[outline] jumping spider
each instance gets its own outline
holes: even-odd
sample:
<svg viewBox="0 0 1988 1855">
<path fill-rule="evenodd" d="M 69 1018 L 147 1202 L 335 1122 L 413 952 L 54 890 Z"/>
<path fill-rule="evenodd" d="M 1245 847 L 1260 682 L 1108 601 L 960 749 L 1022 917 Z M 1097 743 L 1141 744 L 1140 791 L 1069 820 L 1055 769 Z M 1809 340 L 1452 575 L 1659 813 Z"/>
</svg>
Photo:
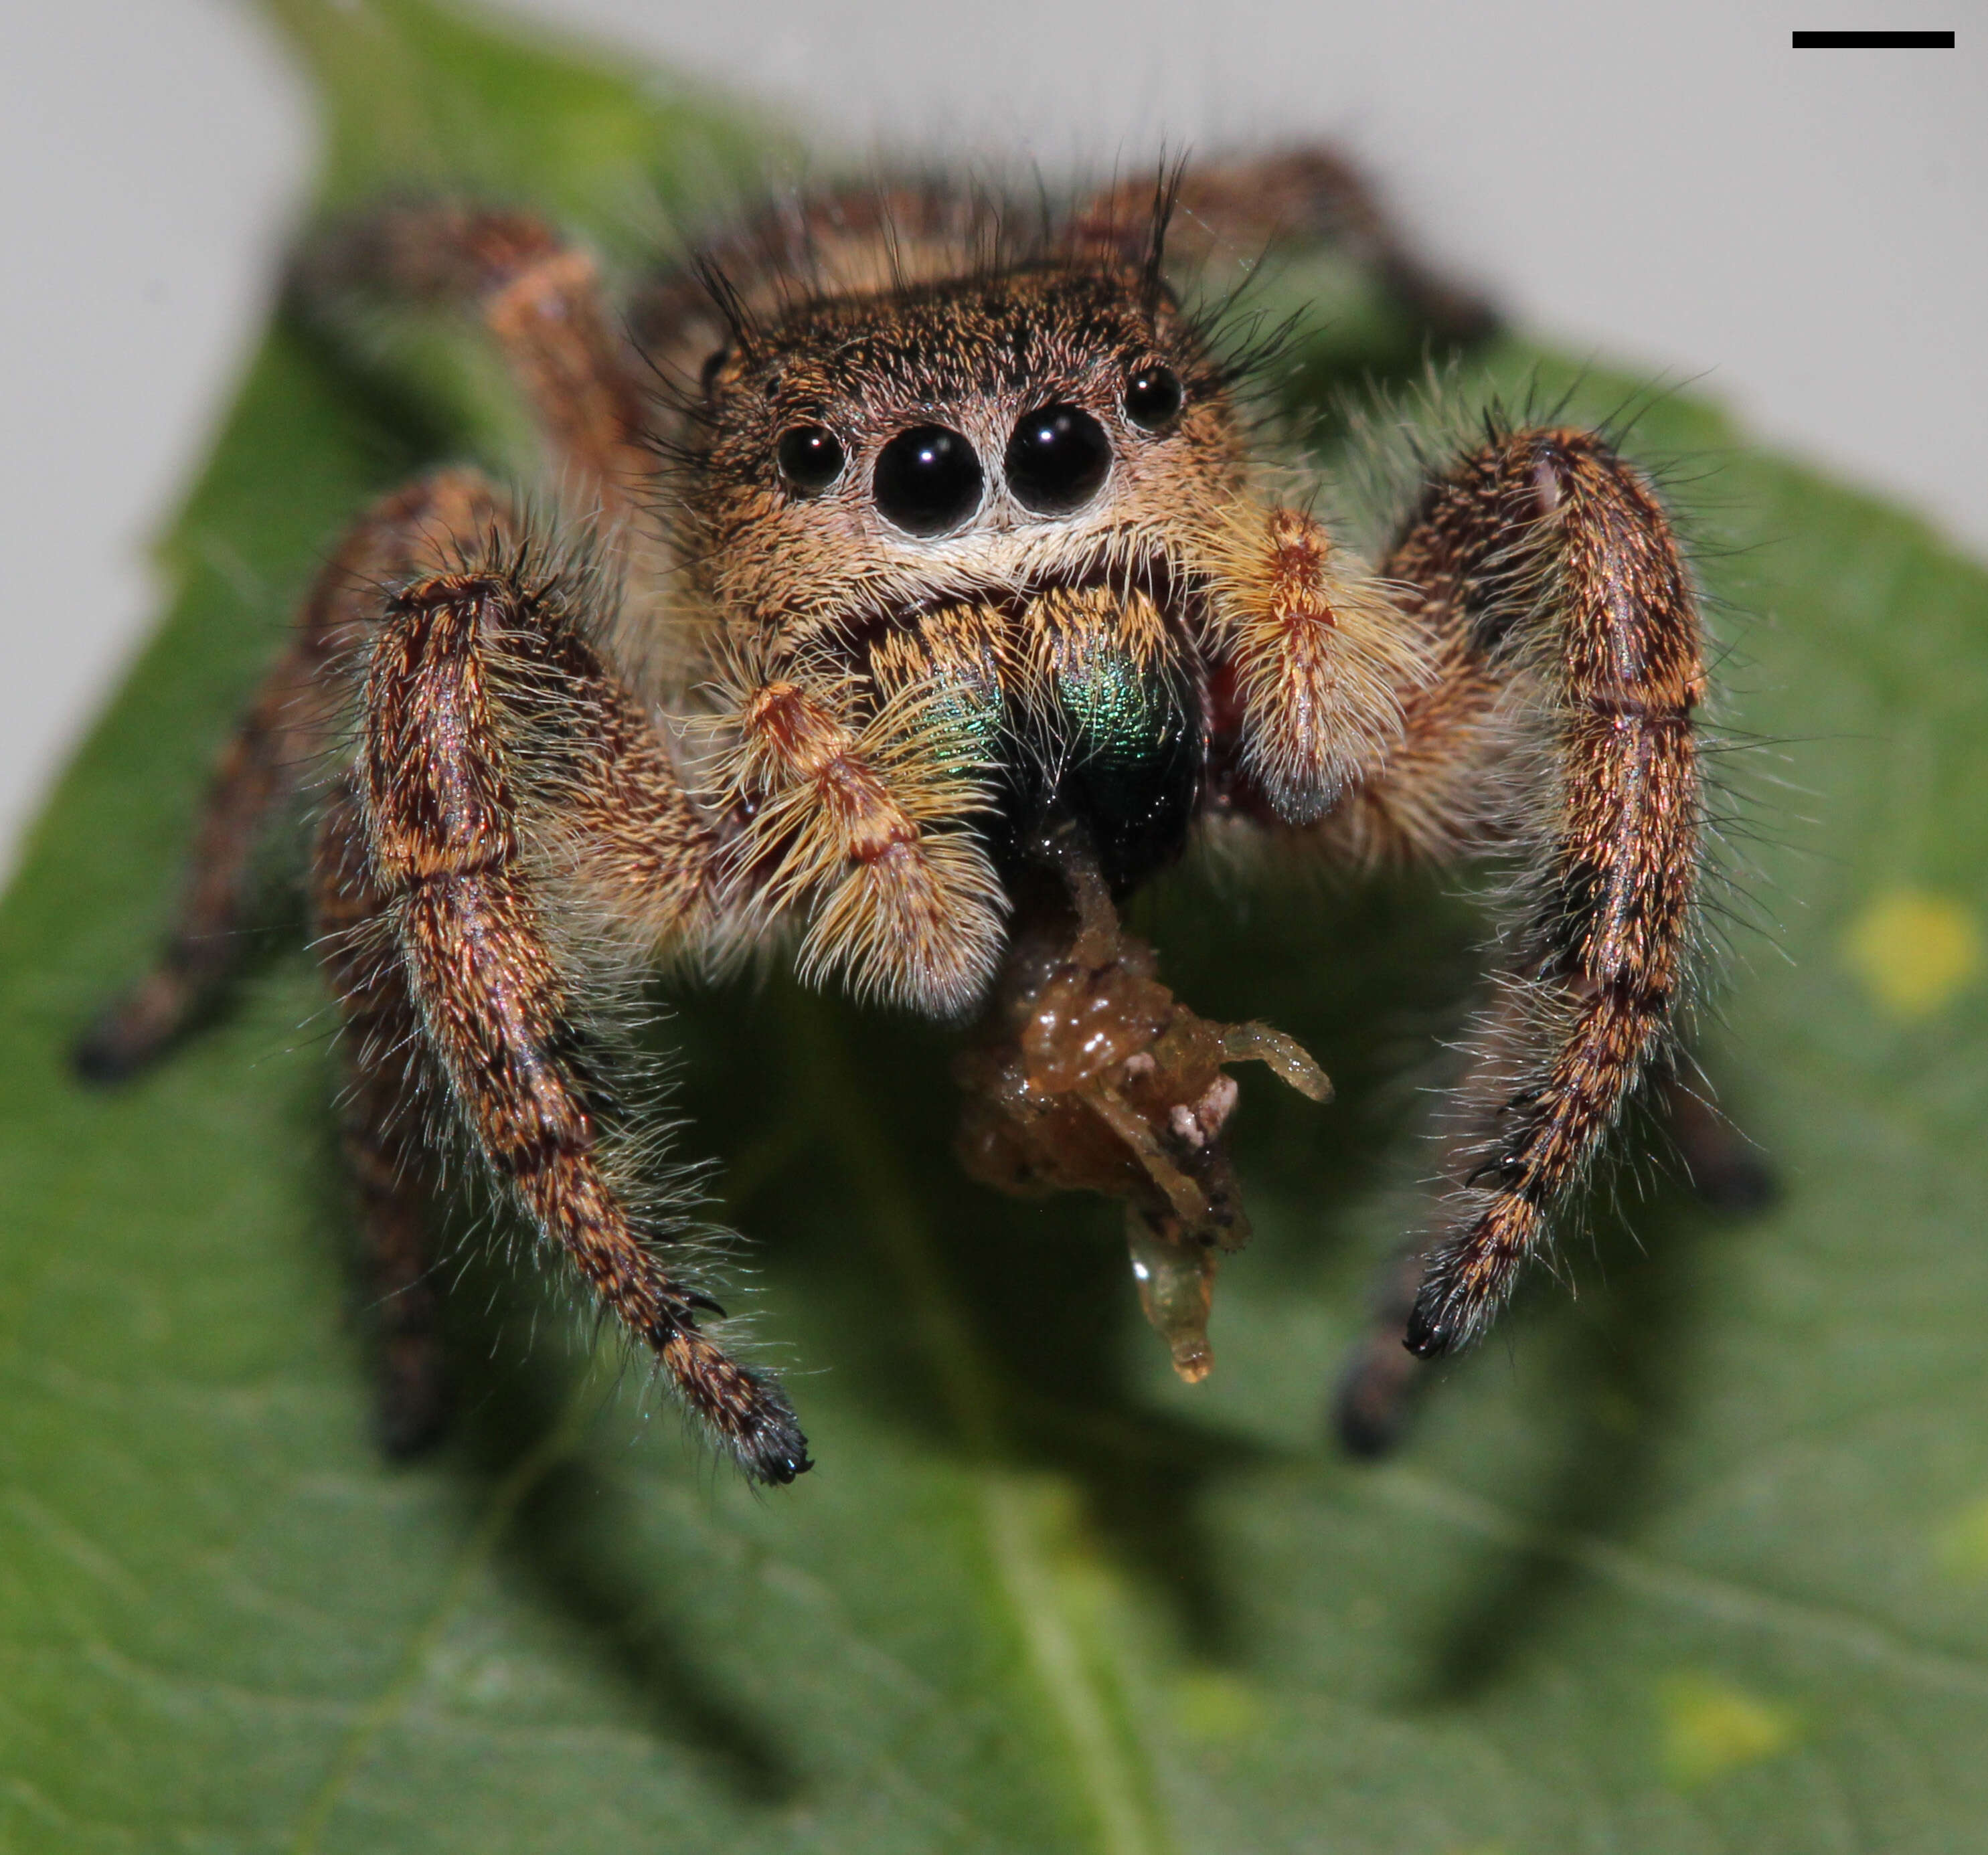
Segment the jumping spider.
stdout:
<svg viewBox="0 0 1988 1855">
<path fill-rule="evenodd" d="M 1480 313 L 1407 257 L 1341 166 L 1310 154 L 1185 171 L 1083 199 L 1024 236 L 1013 213 L 933 185 L 799 196 L 712 243 L 611 312 L 589 258 L 528 215 L 450 205 L 394 205 L 324 235 L 299 262 L 302 294 L 319 306 L 369 294 L 475 306 L 536 412 L 566 509 L 554 517 L 462 468 L 399 488 L 360 518 L 319 576 L 209 795 L 179 921 L 158 968 L 100 1022 L 79 1053 L 93 1075 L 128 1073 L 181 1029 L 229 961 L 256 828 L 302 769 L 322 769 L 312 880 L 316 943 L 343 1016 L 349 1155 L 381 1333 L 384 1435 L 404 1450 L 434 1434 L 445 1404 L 424 1201 L 437 1183 L 437 1126 L 448 1123 L 752 1477 L 785 1483 L 810 1463 L 781 1389 L 714 1340 L 681 1204 L 654 1187 L 614 1003 L 660 962 L 714 970 L 773 938 L 793 945 L 801 974 L 941 1019 L 987 1019 L 958 1070 L 969 1095 L 962 1148 L 976 1173 L 1016 1188 L 1088 1186 L 1127 1199 L 1149 1310 L 1196 1376 L 1212 1258 L 1241 1231 L 1219 1138 L 1234 1092 L 1222 1064 L 1254 1054 L 1317 1096 L 1324 1078 L 1275 1032 L 1207 1024 L 1174 1002 L 1113 905 L 1200 833 L 1253 833 L 1284 859 L 1435 860 L 1515 848 L 1533 873 L 1510 890 L 1506 961 L 1453 1105 L 1460 1131 L 1393 1332 L 1425 1358 L 1480 1335 L 1668 1036 L 1693 904 L 1701 824 L 1694 715 L 1706 688 L 1697 613 L 1666 515 L 1645 480 L 1590 431 L 1493 426 L 1425 473 L 1376 564 L 1354 558 L 1303 505 L 1274 497 L 1217 334 L 1175 288 L 1197 254 L 1312 237 L 1346 242 L 1440 333 L 1462 333 Z"/>
</svg>

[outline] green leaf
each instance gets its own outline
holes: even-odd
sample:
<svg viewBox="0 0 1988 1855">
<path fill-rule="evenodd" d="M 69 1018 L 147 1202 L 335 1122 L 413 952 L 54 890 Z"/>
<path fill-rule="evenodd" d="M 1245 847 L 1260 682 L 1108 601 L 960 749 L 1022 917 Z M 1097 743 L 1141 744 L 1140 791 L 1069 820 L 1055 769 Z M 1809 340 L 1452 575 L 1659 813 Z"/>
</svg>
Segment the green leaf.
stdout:
<svg viewBox="0 0 1988 1855">
<path fill-rule="evenodd" d="M 1250 895 L 1183 876 L 1154 897 L 1148 920 L 1182 993 L 1210 1014 L 1270 1017 L 1311 1045 L 1341 1085 L 1326 1110 L 1246 1083 L 1240 1153 L 1259 1237 L 1223 1274 L 1212 1380 L 1182 1387 L 1139 1320 L 1112 1213 L 1084 1202 L 1023 1208 L 969 1186 L 949 1161 L 946 1039 L 769 985 L 688 1002 L 675 1023 L 700 1137 L 727 1157 L 726 1209 L 760 1245 L 759 1331 L 781 1353 L 821 1465 L 796 1487 L 759 1496 L 710 1464 L 544 1282 L 472 1248 L 453 1340 L 469 1380 L 459 1436 L 433 1463 L 392 1469 L 370 1448 L 320 994 L 294 938 L 279 942 L 225 1022 L 125 1093 L 89 1093 L 67 1075 L 69 1039 L 149 952 L 207 765 L 340 521 L 422 458 L 421 427 L 282 326 L 271 333 L 166 547 L 173 613 L 49 806 L 0 918 L 0 1847 L 86 1855 L 106 1850 L 1950 1850 L 1988 1821 L 1988 1246 L 1980 1242 L 1983 912 L 1988 905 L 1988 581 L 1913 521 L 1746 447 L 1702 401 L 1675 395 L 1647 410 L 1632 446 L 1672 458 L 1733 650 L 1723 671 L 1750 905 L 1706 1056 L 1783 1182 L 1770 1215 L 1723 1224 L 1665 1188 L 1570 1255 L 1579 1299 L 1549 1285 L 1439 1387 L 1411 1448 L 1378 1471 L 1332 1453 L 1321 1406 L 1415 1171 L 1414 1082 L 1459 996 L 1470 931 L 1458 910 L 1412 885 Z M 310 59 L 330 104 L 334 193 L 435 178 L 543 201 L 627 257 L 638 223 L 692 220 L 750 184 L 771 140 L 745 112 L 516 42 L 415 0 L 268 0 Z M 1513 343 L 1456 388 L 1552 396 L 1570 370 Z M 1622 384 L 1597 375 L 1574 385 L 1577 415 L 1605 412 Z"/>
</svg>

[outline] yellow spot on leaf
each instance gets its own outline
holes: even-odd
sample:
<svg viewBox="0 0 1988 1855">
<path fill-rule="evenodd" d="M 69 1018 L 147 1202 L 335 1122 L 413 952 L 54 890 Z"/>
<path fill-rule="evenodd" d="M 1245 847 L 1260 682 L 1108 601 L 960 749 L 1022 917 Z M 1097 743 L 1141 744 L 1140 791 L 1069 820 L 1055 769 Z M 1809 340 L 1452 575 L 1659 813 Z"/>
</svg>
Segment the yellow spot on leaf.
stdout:
<svg viewBox="0 0 1988 1855">
<path fill-rule="evenodd" d="M 1180 1675 L 1172 1684 L 1172 1705 L 1176 1726 L 1185 1736 L 1199 1741 L 1217 1743 L 1238 1741 L 1259 1730 L 1266 1722 L 1266 1711 L 1261 1700 L 1248 1685 L 1229 1674 L 1205 1669 Z"/>
<path fill-rule="evenodd" d="M 1988 1579 L 1988 1496 L 1972 1502 L 1942 1530 L 1936 1542 L 1937 1556 L 1943 1569 L 1956 1579 L 1971 1582 Z"/>
<path fill-rule="evenodd" d="M 1662 1725 L 1662 1761 L 1667 1778 L 1679 1786 L 1695 1786 L 1735 1769 L 1774 1756 L 1795 1745 L 1801 1735 L 1799 1719 L 1791 1709 L 1760 1698 L 1709 1675 L 1687 1673 L 1665 1683 L 1659 1695 Z"/>
<path fill-rule="evenodd" d="M 1940 1009 L 1981 972 L 1984 958 L 1983 934 L 1975 911 L 1949 897 L 1912 889 L 1898 889 L 1879 896 L 1856 918 L 1845 938 L 1844 951 L 1850 963 L 1884 1008 L 1902 1019 L 1924 1019 Z"/>
</svg>

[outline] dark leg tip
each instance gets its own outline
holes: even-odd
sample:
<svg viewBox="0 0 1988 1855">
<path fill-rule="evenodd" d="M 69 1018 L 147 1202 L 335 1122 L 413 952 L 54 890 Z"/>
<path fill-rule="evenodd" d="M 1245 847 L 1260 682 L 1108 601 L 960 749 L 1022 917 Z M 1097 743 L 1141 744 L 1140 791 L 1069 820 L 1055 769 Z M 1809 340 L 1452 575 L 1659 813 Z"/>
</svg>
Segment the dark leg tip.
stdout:
<svg viewBox="0 0 1988 1855">
<path fill-rule="evenodd" d="M 447 1435 L 454 1401 L 445 1372 L 430 1348 L 420 1349 L 429 1356 L 419 1358 L 394 1357 L 396 1349 L 390 1346 L 387 1357 L 383 1362 L 375 1417 L 375 1435 L 380 1452 L 391 1461 L 410 1461 L 431 1453 Z"/>
<path fill-rule="evenodd" d="M 785 1486 L 814 1467 L 803 1441 L 798 1439 L 793 1448 L 758 1455 L 751 1465 L 756 1478 L 769 1485 Z"/>
<path fill-rule="evenodd" d="M 1444 1357 L 1456 1348 L 1460 1336 L 1455 1314 L 1425 1292 L 1418 1300 L 1407 1322 L 1402 1342 L 1407 1351 L 1416 1359 L 1426 1361 Z"/>
<path fill-rule="evenodd" d="M 1396 1342 L 1398 1336 L 1392 1330 L 1371 1336 L 1358 1349 L 1341 1378 L 1332 1404 L 1332 1425 L 1344 1451 L 1357 1459 L 1374 1461 L 1396 1449 L 1409 1428 L 1420 1387 L 1422 1370 Z"/>
<path fill-rule="evenodd" d="M 114 1085 L 130 1080 L 157 1059 L 188 1028 L 194 1009 L 194 994 L 173 968 L 164 965 L 108 1005 L 71 1049 L 71 1067 L 79 1080 L 94 1086 Z"/>
<path fill-rule="evenodd" d="M 99 1023 L 73 1044 L 70 1052 L 70 1067 L 76 1079 L 93 1086 L 109 1086 L 127 1081 L 144 1066 L 144 1054 L 133 1053 L 117 1035 L 118 1027 L 113 1019 Z"/>
<path fill-rule="evenodd" d="M 770 1485 L 786 1485 L 813 1467 L 805 1438 L 791 1412 L 785 1408 L 783 1402 L 741 1444 L 739 1452 L 743 1466 L 755 1479 Z"/>
<path fill-rule="evenodd" d="M 1690 1165 L 1690 1183 L 1695 1195 L 1709 1208 L 1729 1215 L 1743 1217 L 1760 1215 L 1772 1207 L 1779 1196 L 1778 1184 L 1772 1169 L 1756 1156 L 1742 1150 L 1722 1155 L 1716 1164 L 1696 1158 Z"/>
<path fill-rule="evenodd" d="M 1779 1196 L 1775 1175 L 1756 1147 L 1707 1100 L 1673 1076 L 1665 1084 L 1661 1100 L 1685 1181 L 1699 1201 L 1713 1210 L 1736 1217 L 1756 1215 L 1769 1208 Z"/>
</svg>

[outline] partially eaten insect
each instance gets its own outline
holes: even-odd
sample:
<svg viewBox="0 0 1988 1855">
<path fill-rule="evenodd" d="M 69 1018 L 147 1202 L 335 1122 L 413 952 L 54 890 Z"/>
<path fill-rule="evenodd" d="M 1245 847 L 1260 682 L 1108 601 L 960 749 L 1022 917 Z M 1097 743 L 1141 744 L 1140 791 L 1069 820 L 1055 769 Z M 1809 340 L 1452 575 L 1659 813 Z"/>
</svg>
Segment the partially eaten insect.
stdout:
<svg viewBox="0 0 1988 1855">
<path fill-rule="evenodd" d="M 1706 689 L 1695 600 L 1665 512 L 1646 481 L 1589 431 L 1496 425 L 1423 471 L 1380 559 L 1363 562 L 1288 495 L 1292 459 L 1262 454 L 1218 328 L 1182 306 L 1198 259 L 1307 237 L 1346 242 L 1440 332 L 1463 333 L 1482 312 L 1405 254 L 1343 165 L 1317 154 L 1187 171 L 1080 199 L 1023 233 L 1017 215 L 939 187 L 877 188 L 789 198 L 668 271 L 616 313 L 587 255 L 526 214 L 402 204 L 334 230 L 301 261 L 300 288 L 318 306 L 374 293 L 475 308 L 537 415 L 564 515 L 454 468 L 394 492 L 359 519 L 323 572 L 211 790 L 179 921 L 157 968 L 105 1016 L 79 1053 L 89 1073 L 126 1074 L 162 1050 L 225 972 L 257 827 L 299 769 L 319 769 L 313 887 L 317 943 L 343 1022 L 346 1127 L 381 1340 L 383 1434 L 400 1451 L 431 1441 L 447 1405 L 428 1211 L 445 1123 L 752 1477 L 784 1483 L 811 1465 L 782 1389 L 724 1349 L 681 1201 L 657 1183 L 616 1003 L 658 965 L 718 971 L 761 944 L 790 946 L 803 975 L 982 1031 L 962 1059 L 962 1151 L 976 1174 L 1013 1189 L 1091 1188 L 1125 1200 L 1143 1298 L 1185 1377 L 1205 1373 L 1213 1262 L 1245 1229 L 1222 1140 L 1244 1057 L 1322 1100 L 1326 1078 L 1272 1028 L 1209 1024 L 1172 998 L 1115 904 L 1202 836 L 1244 833 L 1284 860 L 1459 859 L 1496 847 L 1520 857 L 1492 1006 L 1475 1031 L 1398 1338 L 1425 1358 L 1470 1343 L 1502 1306 L 1669 1034 L 1693 911 L 1702 809 L 1692 718 Z"/>
</svg>

